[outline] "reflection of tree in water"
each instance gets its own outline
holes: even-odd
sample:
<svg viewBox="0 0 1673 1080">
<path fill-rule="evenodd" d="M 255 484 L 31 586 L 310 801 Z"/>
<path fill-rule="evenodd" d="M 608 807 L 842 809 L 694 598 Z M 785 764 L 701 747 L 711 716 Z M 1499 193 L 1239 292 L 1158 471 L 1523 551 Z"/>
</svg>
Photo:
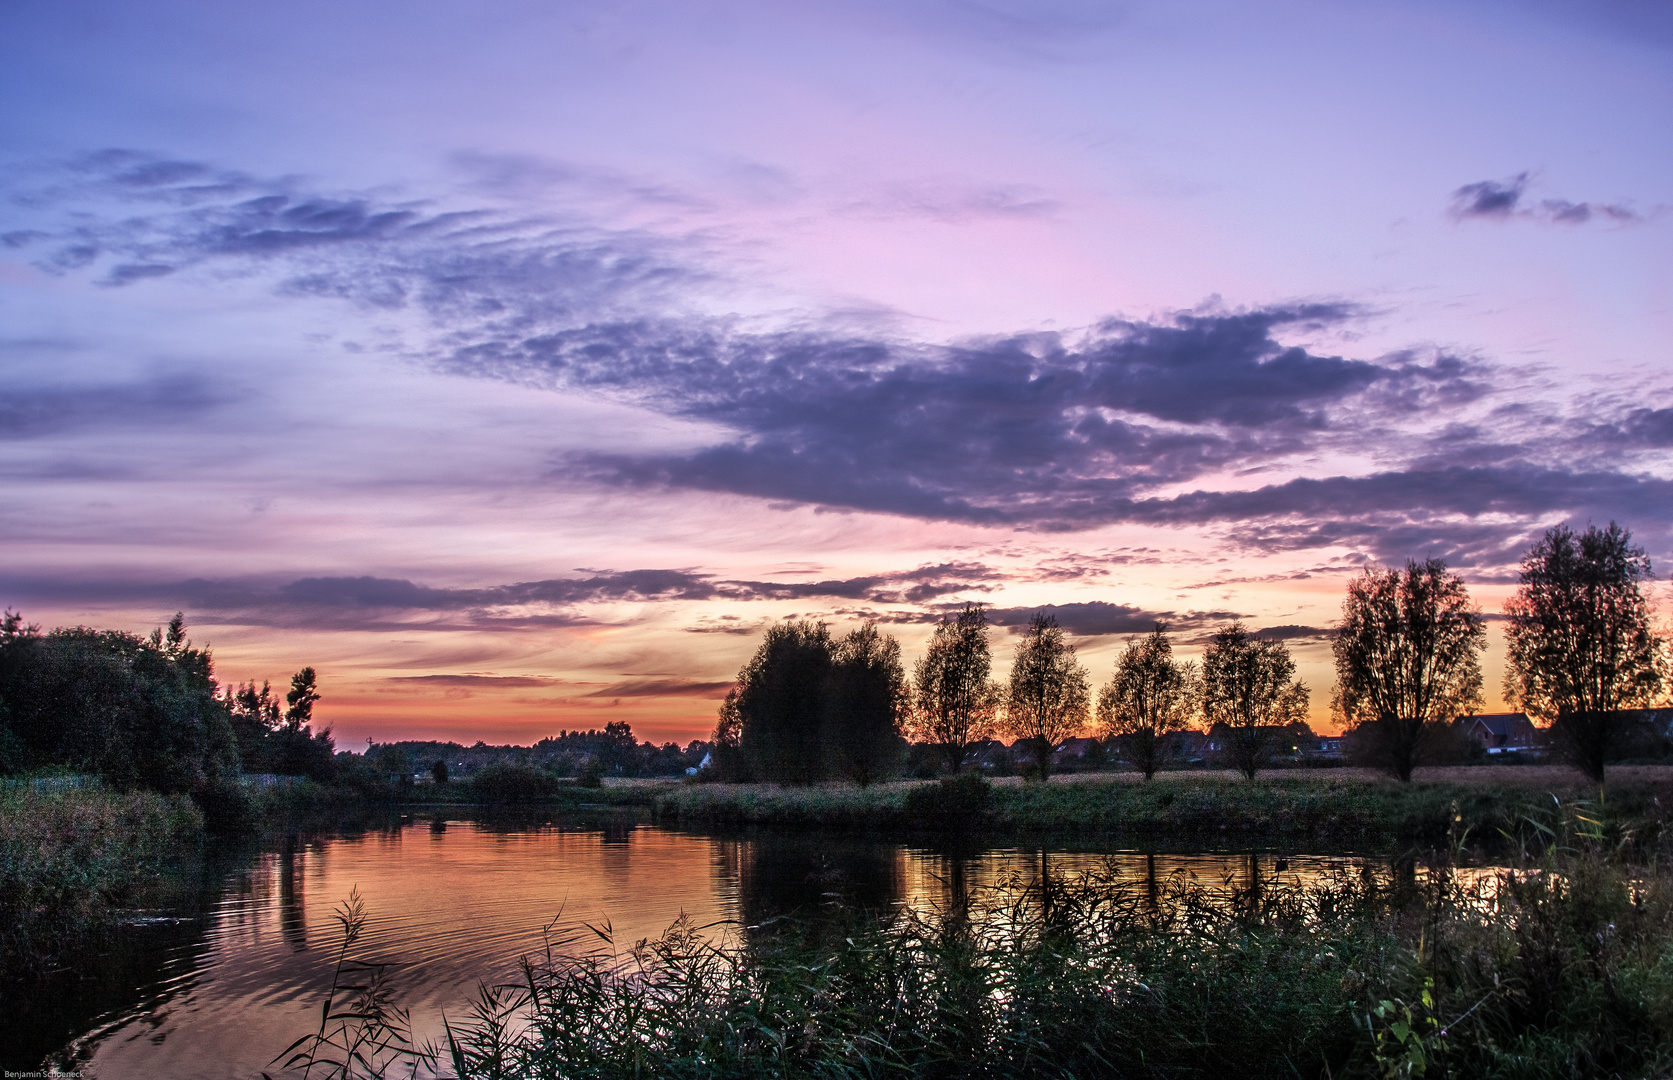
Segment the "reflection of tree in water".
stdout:
<svg viewBox="0 0 1673 1080">
<path fill-rule="evenodd" d="M 306 933 L 305 849 L 295 836 L 287 835 L 277 854 L 280 932 L 295 953 L 307 948 Z"/>
<path fill-rule="evenodd" d="M 753 927 L 779 917 L 817 918 L 819 908 L 837 902 L 851 910 L 874 913 L 893 909 L 903 898 L 902 850 L 896 845 L 817 835 L 765 835 L 721 841 L 721 871 L 737 880 L 741 922 Z"/>
</svg>

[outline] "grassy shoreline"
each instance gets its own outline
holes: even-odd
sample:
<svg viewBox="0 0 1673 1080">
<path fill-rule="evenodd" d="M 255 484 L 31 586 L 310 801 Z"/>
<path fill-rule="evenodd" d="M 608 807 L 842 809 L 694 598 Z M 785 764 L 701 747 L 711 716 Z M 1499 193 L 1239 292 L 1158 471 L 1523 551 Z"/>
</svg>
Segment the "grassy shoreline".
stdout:
<svg viewBox="0 0 1673 1080">
<path fill-rule="evenodd" d="M 770 785 L 686 785 L 662 787 L 648 797 L 656 821 L 685 828 L 753 826 L 914 831 L 1046 832 L 1064 835 L 1129 837 L 1140 841 L 1205 843 L 1294 842 L 1364 845 L 1437 841 L 1454 829 L 1454 814 L 1471 834 L 1484 840 L 1549 816 L 1558 800 L 1596 802 L 1599 792 L 1568 775 L 1541 770 L 1503 769 L 1473 777 L 1454 769 L 1404 785 L 1381 777 L 1328 773 L 1271 773 L 1251 782 L 1221 774 L 1167 773 L 1146 784 L 1128 777 L 1064 777 L 1046 784 L 996 783 L 985 800 L 936 799 L 933 782 L 902 782 L 865 788 L 833 785 L 793 788 Z M 1663 806 L 1673 807 L 1673 769 L 1638 769 L 1610 783 L 1605 803 L 1609 814 L 1660 820 Z"/>
</svg>

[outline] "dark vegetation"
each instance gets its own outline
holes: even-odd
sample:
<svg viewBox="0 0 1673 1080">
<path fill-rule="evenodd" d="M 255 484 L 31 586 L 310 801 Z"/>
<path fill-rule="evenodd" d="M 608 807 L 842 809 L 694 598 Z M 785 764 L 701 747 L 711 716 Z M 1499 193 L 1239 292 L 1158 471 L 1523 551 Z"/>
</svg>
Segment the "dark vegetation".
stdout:
<svg viewBox="0 0 1673 1080">
<path fill-rule="evenodd" d="M 1417 843 L 1434 843 L 1458 826 L 1486 842 L 1549 809 L 1555 796 L 1549 785 L 1505 781 L 1419 781 L 1408 784 L 1329 773 L 1277 773 L 1253 784 L 1221 776 L 1167 773 L 1150 783 L 1087 779 L 1051 784 L 994 784 L 968 771 L 937 782 L 889 785 L 866 792 L 843 786 L 790 788 L 768 785 L 685 785 L 654 790 L 653 814 L 663 823 L 702 828 L 746 826 L 943 832 L 981 829 L 991 836 L 1026 834 L 1101 837 L 1124 843 L 1194 847 L 1299 846 L 1341 850 L 1380 850 Z M 1615 783 L 1609 794 L 1610 806 L 1623 814 L 1658 814 L 1661 803 L 1673 807 L 1673 781 L 1657 780 Z M 1571 797 L 1580 789 L 1571 787 L 1555 795 Z"/>
<path fill-rule="evenodd" d="M 658 939 L 619 948 L 605 925 L 550 929 L 544 952 L 526 958 L 518 981 L 484 988 L 471 1015 L 450 1021 L 441 1045 L 416 1047 L 386 982 L 370 977 L 285 1054 L 327 1076 L 389 1075 L 423 1062 L 472 1077 L 970 1077 L 1104 1076 L 1397 1077 L 1646 1077 L 1667 1075 L 1673 1059 L 1673 887 L 1661 819 L 1632 820 L 1571 804 L 1519 821 L 1512 868 L 1475 874 L 1457 865 L 1462 833 L 1454 832 L 1428 853 L 1308 882 L 1278 873 L 1212 883 L 1183 872 L 1160 878 L 1108 868 L 1055 876 L 1048 864 L 985 888 L 950 882 L 943 907 L 866 910 L 835 903 L 763 924 L 721 929 L 678 920 Z M 345 956 L 352 941 L 353 906 L 345 908 Z"/>
</svg>

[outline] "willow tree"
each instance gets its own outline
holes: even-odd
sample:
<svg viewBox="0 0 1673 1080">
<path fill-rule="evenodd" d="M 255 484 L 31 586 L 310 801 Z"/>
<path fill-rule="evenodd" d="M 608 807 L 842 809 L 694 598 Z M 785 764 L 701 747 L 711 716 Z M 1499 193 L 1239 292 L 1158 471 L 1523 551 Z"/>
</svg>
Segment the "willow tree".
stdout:
<svg viewBox="0 0 1673 1080">
<path fill-rule="evenodd" d="M 959 772 L 970 744 L 992 735 L 1000 698 L 1000 689 L 990 682 L 991 658 L 984 605 L 972 603 L 937 625 L 926 652 L 914 668 L 913 706 L 907 731 L 912 738 L 939 748 L 949 772 Z"/>
<path fill-rule="evenodd" d="M 1186 728 L 1197 708 L 1199 686 L 1194 663 L 1174 661 L 1165 625 L 1158 623 L 1150 635 L 1130 640 L 1119 660 L 1111 681 L 1100 691 L 1096 714 L 1101 736 L 1118 744 L 1125 755 L 1142 773 L 1149 781 L 1163 760 L 1167 734 Z"/>
<path fill-rule="evenodd" d="M 1623 749 L 1636 720 L 1629 711 L 1651 705 L 1663 687 L 1666 671 L 1665 645 L 1652 631 L 1650 607 L 1641 584 L 1651 578 L 1651 562 L 1643 548 L 1632 546 L 1630 533 L 1612 521 L 1606 530 L 1592 526 L 1578 536 L 1566 526 L 1553 527 L 1522 561 L 1519 590 L 1506 606 L 1508 655 L 1505 696 L 1537 721 L 1550 724 L 1557 749 L 1574 765 L 1601 785 L 1606 761 Z"/>
<path fill-rule="evenodd" d="M 1310 696 L 1305 685 L 1294 679 L 1295 664 L 1283 642 L 1258 638 L 1237 621 L 1216 632 L 1204 654 L 1201 681 L 1201 707 L 1205 720 L 1225 744 L 1224 755 L 1250 780 L 1269 759 L 1279 729 L 1305 720 Z"/>
<path fill-rule="evenodd" d="M 1482 678 L 1478 654 L 1487 647 L 1483 616 L 1471 605 L 1464 582 L 1438 558 L 1420 562 L 1409 560 L 1403 570 L 1369 567 L 1349 584 L 1334 650 L 1337 685 L 1335 707 L 1340 718 L 1366 733 L 1380 763 L 1402 781 L 1407 782 L 1440 727 L 1478 709 L 1482 702 Z"/>
<path fill-rule="evenodd" d="M 1082 730 L 1087 720 L 1090 691 L 1088 672 L 1076 659 L 1074 646 L 1068 643 L 1055 618 L 1042 612 L 1032 618 L 1022 641 L 1018 644 L 1006 696 L 1006 727 L 1009 733 L 1030 743 L 1034 751 L 1039 779 L 1049 777 L 1052 755 L 1058 743 Z"/>
</svg>

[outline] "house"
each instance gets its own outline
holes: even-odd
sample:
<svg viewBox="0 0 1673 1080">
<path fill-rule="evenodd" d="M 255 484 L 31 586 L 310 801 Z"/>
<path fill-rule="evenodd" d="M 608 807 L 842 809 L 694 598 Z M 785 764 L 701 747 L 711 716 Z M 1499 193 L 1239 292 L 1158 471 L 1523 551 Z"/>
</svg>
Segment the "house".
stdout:
<svg viewBox="0 0 1673 1080">
<path fill-rule="evenodd" d="M 1482 714 L 1460 718 L 1458 724 L 1464 735 L 1482 745 L 1489 755 L 1532 752 L 1540 748 L 1539 732 L 1524 713 Z"/>
<path fill-rule="evenodd" d="M 1297 721 L 1287 725 L 1261 725 L 1251 729 L 1273 758 L 1299 758 L 1313 753 L 1318 740 L 1306 722 Z M 1223 723 L 1216 723 L 1208 730 L 1205 751 L 1209 754 L 1225 753 L 1231 749 L 1233 736 L 1239 733 Z"/>
<path fill-rule="evenodd" d="M 1080 737 L 1067 739 L 1054 750 L 1057 760 L 1062 761 L 1085 758 L 1089 752 L 1099 745 L 1095 739 Z"/>
</svg>

